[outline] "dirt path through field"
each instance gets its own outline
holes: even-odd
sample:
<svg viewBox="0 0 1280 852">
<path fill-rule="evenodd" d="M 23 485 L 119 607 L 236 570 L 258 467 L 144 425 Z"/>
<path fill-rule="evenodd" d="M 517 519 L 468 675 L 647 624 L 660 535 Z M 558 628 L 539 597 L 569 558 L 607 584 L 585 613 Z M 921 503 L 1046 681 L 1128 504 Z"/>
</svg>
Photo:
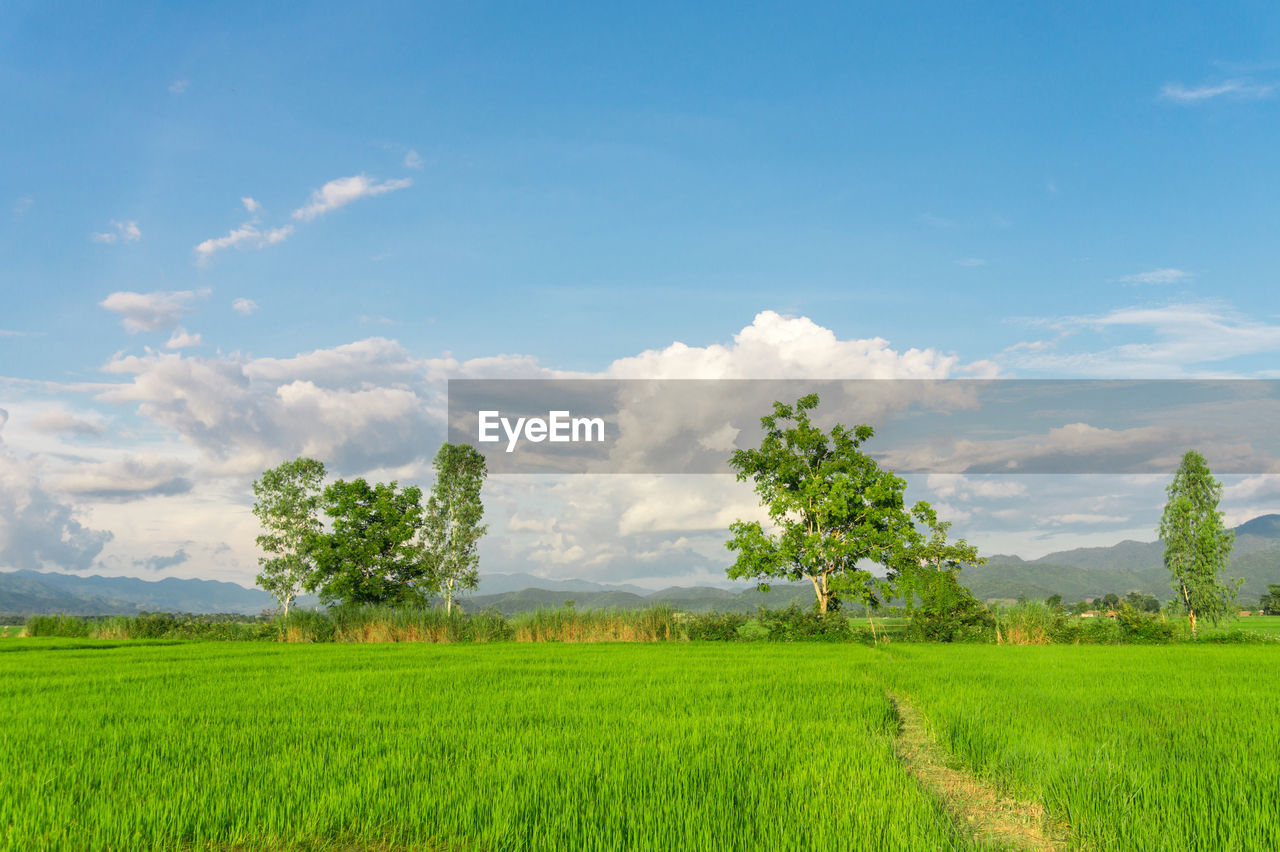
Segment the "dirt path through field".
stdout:
<svg viewBox="0 0 1280 852">
<path fill-rule="evenodd" d="M 1011 846 L 1021 850 L 1064 850 L 1070 848 L 1066 838 L 1069 832 L 1067 827 L 1049 823 L 1041 806 L 1000 796 L 992 787 L 969 773 L 947 765 L 945 754 L 932 738 L 923 718 L 913 706 L 900 695 L 890 694 L 890 699 L 901 723 L 896 747 L 899 756 L 910 773 L 940 798 L 961 824 L 966 825 L 978 839 Z"/>
</svg>

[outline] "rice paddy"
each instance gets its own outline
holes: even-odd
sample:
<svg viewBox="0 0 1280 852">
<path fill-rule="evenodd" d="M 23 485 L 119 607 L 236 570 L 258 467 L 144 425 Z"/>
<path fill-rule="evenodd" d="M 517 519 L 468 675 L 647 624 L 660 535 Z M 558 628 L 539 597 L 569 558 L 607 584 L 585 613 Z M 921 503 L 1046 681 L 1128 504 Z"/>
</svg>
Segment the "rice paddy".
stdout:
<svg viewBox="0 0 1280 852">
<path fill-rule="evenodd" d="M 807 849 L 954 850 L 986 848 L 942 797 L 914 778 L 895 752 L 901 724 L 889 693 L 908 698 L 948 759 L 1001 792 L 1040 804 L 1081 849 L 1280 849 L 1280 646 L 1061 647 L 677 643 L 311 644 L 14 639 L 0 644 L 0 762 L 0 849 L 315 850 Z"/>
</svg>

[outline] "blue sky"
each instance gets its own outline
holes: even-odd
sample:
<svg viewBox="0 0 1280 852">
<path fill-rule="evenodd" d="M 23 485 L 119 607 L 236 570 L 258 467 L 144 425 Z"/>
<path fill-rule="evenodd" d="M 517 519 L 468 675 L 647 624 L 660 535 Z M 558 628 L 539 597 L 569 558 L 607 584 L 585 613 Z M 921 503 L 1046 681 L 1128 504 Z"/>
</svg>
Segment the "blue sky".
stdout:
<svg viewBox="0 0 1280 852">
<path fill-rule="evenodd" d="M 244 4 L 4 5 L 0 12 L 0 339 L 4 453 L 53 508 L 112 538 L 100 552 L 69 567 L 126 573 L 152 556 L 230 547 L 237 560 L 186 563 L 190 572 L 242 578 L 253 573 L 242 524 L 199 541 L 145 532 L 132 517 L 243 517 L 244 469 L 259 458 L 314 446 L 331 449 L 353 470 L 425 475 L 412 450 L 381 457 L 379 448 L 434 420 L 433 381 L 519 365 L 594 373 L 679 342 L 698 351 L 729 345 L 747 328 L 792 335 L 784 362 L 812 372 L 794 335 L 884 341 L 893 353 L 931 349 L 954 376 L 1273 376 L 1280 344 L 1276 180 L 1280 172 L 1280 11 L 1272 4 L 844 4 L 827 6 L 655 5 L 632 9 L 561 5 L 313 4 L 304 9 Z M 265 398 L 309 380 L 320 406 L 386 406 L 361 434 L 302 435 L 301 416 L 245 415 L 212 376 Z M 133 501 L 80 480 L 119 477 L 148 471 Z M 295 355 L 333 351 L 351 370 L 342 383 Z M 10 529 L 9 565 L 61 563 L 17 552 Z M 608 572 L 564 558 L 559 573 Z M 757 324 L 762 311 L 808 324 Z M 1133 530 L 1153 526 L 1149 507 L 1132 515 Z"/>
</svg>

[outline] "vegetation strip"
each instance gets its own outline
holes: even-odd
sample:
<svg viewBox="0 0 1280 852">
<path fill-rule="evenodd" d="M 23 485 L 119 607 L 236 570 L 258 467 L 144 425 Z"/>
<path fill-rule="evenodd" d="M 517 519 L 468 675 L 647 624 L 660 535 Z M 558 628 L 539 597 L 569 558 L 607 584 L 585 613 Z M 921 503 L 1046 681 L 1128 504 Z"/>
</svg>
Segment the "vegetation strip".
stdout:
<svg viewBox="0 0 1280 852">
<path fill-rule="evenodd" d="M 1069 828 L 1049 821 L 1041 805 L 1000 796 L 994 788 L 967 772 L 949 766 L 944 752 L 933 740 L 923 716 L 899 694 L 889 693 L 889 698 L 899 722 L 896 750 L 906 769 L 928 789 L 940 798 L 959 823 L 969 828 L 977 840 L 1011 845 L 1020 850 L 1060 850 L 1069 848 L 1067 840 Z"/>
</svg>

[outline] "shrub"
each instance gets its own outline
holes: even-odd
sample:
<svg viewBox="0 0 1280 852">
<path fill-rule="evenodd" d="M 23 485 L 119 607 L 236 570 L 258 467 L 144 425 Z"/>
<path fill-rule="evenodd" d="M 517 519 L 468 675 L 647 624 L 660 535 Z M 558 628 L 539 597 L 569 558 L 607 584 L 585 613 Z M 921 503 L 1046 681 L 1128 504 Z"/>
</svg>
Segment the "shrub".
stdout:
<svg viewBox="0 0 1280 852">
<path fill-rule="evenodd" d="M 716 641 L 732 641 L 744 638 L 740 632 L 749 620 L 747 615 L 739 613 L 707 613 L 691 616 L 684 622 L 685 632 L 689 640 Z"/>
<path fill-rule="evenodd" d="M 768 639 L 772 641 L 847 641 L 855 636 L 848 618 L 838 612 L 822 613 L 812 609 L 801 609 L 794 602 L 785 609 L 770 610 L 762 608 L 758 611 L 758 621 L 768 632 Z"/>
</svg>

